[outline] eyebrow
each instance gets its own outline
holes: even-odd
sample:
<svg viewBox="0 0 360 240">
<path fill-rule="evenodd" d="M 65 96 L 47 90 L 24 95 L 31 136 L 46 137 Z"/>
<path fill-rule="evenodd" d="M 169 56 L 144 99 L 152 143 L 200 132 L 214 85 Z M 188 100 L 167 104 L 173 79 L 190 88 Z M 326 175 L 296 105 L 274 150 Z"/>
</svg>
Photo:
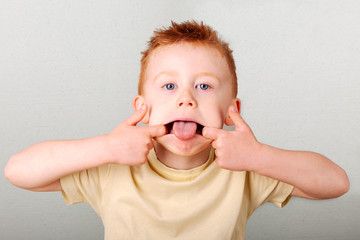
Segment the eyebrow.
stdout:
<svg viewBox="0 0 360 240">
<path fill-rule="evenodd" d="M 213 73 L 205 72 L 201 72 L 197 74 L 196 73 L 196 78 L 201 77 L 210 77 L 215 79 L 220 82 L 220 78 L 214 74 Z"/>
<path fill-rule="evenodd" d="M 154 77 L 154 81 L 157 81 L 158 78 L 163 75 L 176 76 L 178 76 L 178 73 L 175 71 L 163 71 L 165 72 L 161 72 Z"/>
<path fill-rule="evenodd" d="M 215 79 L 220 82 L 220 78 L 215 75 L 215 74 L 207 72 L 200 72 L 195 75 L 195 78 L 202 77 L 210 77 Z M 165 72 L 160 72 L 159 74 L 154 77 L 154 81 L 157 81 L 158 78 L 163 75 L 176 76 L 180 75 L 175 71 L 163 71 Z"/>
</svg>

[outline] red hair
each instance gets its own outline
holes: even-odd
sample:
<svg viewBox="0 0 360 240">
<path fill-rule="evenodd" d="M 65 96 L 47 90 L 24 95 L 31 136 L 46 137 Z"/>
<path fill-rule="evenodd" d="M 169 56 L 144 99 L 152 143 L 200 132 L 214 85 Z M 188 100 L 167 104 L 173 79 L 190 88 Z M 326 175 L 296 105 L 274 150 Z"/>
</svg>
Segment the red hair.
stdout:
<svg viewBox="0 0 360 240">
<path fill-rule="evenodd" d="M 146 69 L 151 54 L 156 48 L 177 43 L 184 42 L 214 47 L 224 56 L 226 60 L 229 67 L 232 78 L 233 86 L 233 94 L 235 98 L 237 94 L 237 83 L 236 68 L 234 60 L 232 55 L 232 51 L 229 47 L 228 43 L 219 38 L 217 32 L 210 27 L 202 23 L 204 22 L 198 23 L 195 21 L 189 21 L 183 22 L 179 24 L 172 21 L 170 27 L 155 30 L 153 35 L 148 43 L 148 48 L 142 52 L 141 69 L 138 86 L 138 92 L 141 96 L 143 93 L 143 88 Z"/>
</svg>

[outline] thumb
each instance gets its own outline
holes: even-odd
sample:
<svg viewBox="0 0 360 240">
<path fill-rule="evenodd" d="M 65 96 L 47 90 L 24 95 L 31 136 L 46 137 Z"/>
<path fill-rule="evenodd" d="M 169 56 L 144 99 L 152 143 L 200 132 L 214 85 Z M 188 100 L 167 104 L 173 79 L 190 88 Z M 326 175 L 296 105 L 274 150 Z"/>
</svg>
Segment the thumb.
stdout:
<svg viewBox="0 0 360 240">
<path fill-rule="evenodd" d="M 147 126 L 145 127 L 147 130 L 149 134 L 152 138 L 164 136 L 167 132 L 167 130 L 165 126 L 163 125 L 154 125 L 152 126 Z"/>
<path fill-rule="evenodd" d="M 144 104 L 142 105 L 141 105 L 139 109 L 138 109 L 128 118 L 124 121 L 126 125 L 132 126 L 136 126 L 145 116 L 147 112 L 147 106 L 148 105 Z"/>
<path fill-rule="evenodd" d="M 229 115 L 234 124 L 237 130 L 238 129 L 239 129 L 245 126 L 246 126 L 246 124 L 242 117 L 241 118 L 240 113 L 238 113 L 234 107 L 230 107 L 229 110 Z"/>
<path fill-rule="evenodd" d="M 219 137 L 219 135 L 223 130 L 224 132 L 224 130 L 216 128 L 210 127 L 204 127 L 202 133 L 202 135 L 206 138 L 212 139 L 215 140 Z"/>
</svg>

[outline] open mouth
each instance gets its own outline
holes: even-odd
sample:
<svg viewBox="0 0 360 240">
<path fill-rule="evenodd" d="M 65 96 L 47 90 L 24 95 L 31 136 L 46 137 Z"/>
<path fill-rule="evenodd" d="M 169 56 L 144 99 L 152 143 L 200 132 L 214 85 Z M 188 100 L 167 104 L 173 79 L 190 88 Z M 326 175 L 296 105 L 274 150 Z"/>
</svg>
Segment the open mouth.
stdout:
<svg viewBox="0 0 360 240">
<path fill-rule="evenodd" d="M 191 121 L 182 121 L 178 120 L 180 121 L 174 121 L 167 124 L 165 124 L 165 126 L 167 129 L 167 134 L 169 134 L 174 133 L 174 129 L 173 128 L 175 123 L 177 122 L 185 124 L 189 123 L 196 124 L 196 129 L 195 133 L 201 135 L 202 135 L 202 131 L 204 127 L 204 126 L 198 123 Z"/>
</svg>

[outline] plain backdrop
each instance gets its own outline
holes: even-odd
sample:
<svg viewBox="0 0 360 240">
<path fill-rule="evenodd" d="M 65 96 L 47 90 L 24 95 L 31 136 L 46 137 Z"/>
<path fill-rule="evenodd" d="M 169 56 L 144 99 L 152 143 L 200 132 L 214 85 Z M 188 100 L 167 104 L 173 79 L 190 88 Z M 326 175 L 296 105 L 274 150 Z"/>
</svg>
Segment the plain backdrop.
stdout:
<svg viewBox="0 0 360 240">
<path fill-rule="evenodd" d="M 35 193 L 16 188 L 7 182 L 3 174 L 4 167 L 12 155 L 39 141 L 54 139 L 77 139 L 107 133 L 133 113 L 132 101 L 137 92 L 140 55 L 155 28 L 169 25 L 171 20 L 179 22 L 194 19 L 211 25 L 229 43 L 234 52 L 239 80 L 239 96 L 242 100 L 242 115 L 251 127 L 259 141 L 281 148 L 299 150 L 312 150 L 323 154 L 345 169 L 350 179 L 352 189 L 339 199 L 316 201 L 295 198 L 282 210 L 268 203 L 260 207 L 249 220 L 247 228 L 247 239 L 314 239 L 359 239 L 360 233 L 360 63 L 360 1 L 311 0 L 191 1 L 158 0 L 147 1 L 93 0 L 85 1 L 63 0 L 34 0 L 30 1 L 0 0 L 0 229 L 0 239 L 103 239 L 102 221 L 88 205 L 82 204 L 67 206 L 59 192 L 49 193 Z"/>
</svg>

